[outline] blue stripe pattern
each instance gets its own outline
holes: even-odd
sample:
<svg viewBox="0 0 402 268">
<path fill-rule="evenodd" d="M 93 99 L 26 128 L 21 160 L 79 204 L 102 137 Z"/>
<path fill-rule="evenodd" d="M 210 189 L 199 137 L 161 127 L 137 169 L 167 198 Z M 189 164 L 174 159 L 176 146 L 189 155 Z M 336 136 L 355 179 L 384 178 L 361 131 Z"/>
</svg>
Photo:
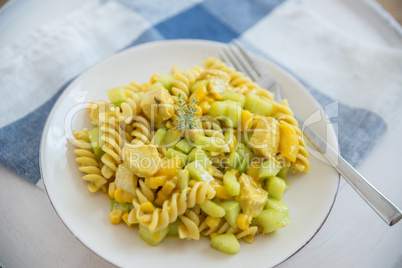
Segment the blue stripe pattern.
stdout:
<svg viewBox="0 0 402 268">
<path fill-rule="evenodd" d="M 201 3 L 191 6 L 177 14 L 158 23 L 145 32 L 128 46 L 123 49 L 146 42 L 164 39 L 185 38 L 205 39 L 217 41 L 226 42 L 238 37 L 246 30 L 265 17 L 276 7 L 285 0 L 207 0 Z M 31 113 L 18 121 L 0 129 L 0 162 L 6 167 L 20 175 L 34 184 L 40 179 L 39 160 L 39 151 L 41 135 L 48 114 L 59 96 L 71 82 L 67 82 L 51 99 Z M 339 142 L 342 155 L 353 165 L 357 165 L 370 152 L 378 139 L 388 129 L 383 119 L 377 115 L 367 110 L 354 108 L 340 103 L 338 118 L 333 118 L 338 124 Z M 164 11 L 157 8 L 154 1 L 136 1 L 120 0 L 120 2 L 151 21 L 155 21 Z M 313 88 L 306 83 L 304 84 L 323 106 L 334 101 Z M 359 137 L 359 140 L 354 140 L 353 137 Z"/>
</svg>

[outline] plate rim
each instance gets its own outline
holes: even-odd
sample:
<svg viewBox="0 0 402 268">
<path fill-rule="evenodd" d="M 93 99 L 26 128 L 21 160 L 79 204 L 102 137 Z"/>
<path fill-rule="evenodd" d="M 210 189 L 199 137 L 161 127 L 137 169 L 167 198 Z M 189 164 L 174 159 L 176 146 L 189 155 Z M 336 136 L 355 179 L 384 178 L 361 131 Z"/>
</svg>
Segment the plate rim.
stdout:
<svg viewBox="0 0 402 268">
<path fill-rule="evenodd" d="M 111 265 L 116 266 L 116 264 L 102 256 L 83 242 L 78 236 L 76 236 L 63 219 L 56 208 L 50 196 L 43 170 L 43 152 L 45 149 L 45 140 L 50 127 L 50 122 L 54 117 L 56 109 L 65 97 L 74 87 L 77 81 L 88 75 L 88 72 L 99 65 L 104 64 L 108 61 L 113 60 L 113 58 L 123 55 L 131 51 L 139 48 L 167 43 L 185 43 L 189 44 L 193 43 L 198 44 L 203 43 L 212 44 L 218 46 L 224 46 L 226 43 L 210 40 L 200 39 L 165 39 L 163 40 L 159 40 L 142 43 L 141 44 L 119 50 L 89 67 L 76 76 L 60 95 L 54 104 L 45 122 L 44 128 L 43 128 L 40 142 L 39 159 L 40 171 L 41 177 L 46 195 L 54 211 L 63 224 L 72 235 L 83 245 L 93 253 Z M 333 197 L 332 203 L 328 210 L 324 219 L 312 235 L 304 244 L 282 261 L 274 265 L 275 267 L 284 263 L 302 250 L 318 233 L 326 222 L 335 204 L 340 188 L 341 177 L 339 173 L 338 176 L 336 190 Z M 285 69 L 274 62 L 261 55 L 250 52 L 260 60 L 265 61 L 274 66 L 293 80 L 306 92 L 308 96 L 315 104 L 318 107 L 325 113 L 320 104 L 302 83 L 293 75 Z M 336 133 L 332 125 L 331 124 L 330 129 L 335 138 L 335 146 L 338 147 L 339 145 Z"/>
</svg>

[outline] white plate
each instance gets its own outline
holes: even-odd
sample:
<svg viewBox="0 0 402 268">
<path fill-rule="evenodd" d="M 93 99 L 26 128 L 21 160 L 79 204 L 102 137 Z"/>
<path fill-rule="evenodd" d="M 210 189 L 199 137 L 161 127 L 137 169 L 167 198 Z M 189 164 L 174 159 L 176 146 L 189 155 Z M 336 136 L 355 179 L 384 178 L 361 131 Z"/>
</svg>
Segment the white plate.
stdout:
<svg viewBox="0 0 402 268">
<path fill-rule="evenodd" d="M 311 157 L 311 169 L 309 173 L 289 176 L 289 180 L 292 185 L 285 194 L 283 200 L 289 207 L 292 224 L 272 234 L 256 236 L 254 244 L 250 245 L 242 242 L 240 252 L 233 256 L 226 255 L 210 248 L 208 239 L 202 237 L 199 242 L 174 239 L 167 239 L 157 247 L 151 247 L 139 238 L 137 229 L 129 229 L 123 224 L 116 226 L 109 222 L 109 200 L 102 194 L 90 194 L 80 172 L 73 152 L 74 146 L 67 141 L 65 131 L 71 123 L 74 129 L 80 129 L 91 125 L 86 111 L 77 112 L 73 120 L 68 119 L 65 125 L 66 117 L 77 104 L 106 98 L 106 90 L 136 80 L 147 82 L 154 72 L 169 72 L 173 64 L 183 69 L 202 64 L 205 59 L 212 56 L 218 57 L 218 50 L 222 47 L 221 43 L 197 40 L 174 40 L 149 43 L 128 49 L 105 60 L 91 68 L 75 80 L 64 92 L 55 105 L 46 123 L 42 139 L 40 160 L 43 180 L 50 200 L 56 212 L 69 230 L 85 245 L 107 261 L 119 266 L 130 267 L 143 265 L 157 267 L 213 267 L 270 267 L 282 262 L 300 250 L 319 230 L 329 214 L 335 200 L 339 185 L 339 176 L 331 167 L 315 157 Z M 279 82 L 294 111 L 303 118 L 320 109 L 319 105 L 303 86 L 295 79 L 283 70 L 266 60 L 262 60 Z M 311 125 L 317 132 L 326 138 L 331 145 L 337 147 L 335 132 L 325 124 L 324 120 Z"/>
</svg>

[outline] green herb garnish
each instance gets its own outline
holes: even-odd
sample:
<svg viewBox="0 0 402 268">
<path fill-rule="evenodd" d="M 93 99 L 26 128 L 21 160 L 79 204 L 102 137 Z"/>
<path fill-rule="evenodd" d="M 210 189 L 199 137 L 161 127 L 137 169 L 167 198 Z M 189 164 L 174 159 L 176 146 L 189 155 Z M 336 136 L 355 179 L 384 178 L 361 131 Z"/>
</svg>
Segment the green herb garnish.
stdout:
<svg viewBox="0 0 402 268">
<path fill-rule="evenodd" d="M 195 129 L 198 125 L 198 121 L 196 117 L 197 110 L 198 109 L 194 106 L 199 102 L 194 99 L 193 99 L 191 104 L 186 103 L 182 98 L 181 94 L 179 94 L 178 97 L 178 104 L 177 102 L 178 109 L 176 109 L 176 113 L 180 117 L 173 122 L 176 126 L 173 130 L 182 130 L 186 128 L 191 129 Z"/>
</svg>

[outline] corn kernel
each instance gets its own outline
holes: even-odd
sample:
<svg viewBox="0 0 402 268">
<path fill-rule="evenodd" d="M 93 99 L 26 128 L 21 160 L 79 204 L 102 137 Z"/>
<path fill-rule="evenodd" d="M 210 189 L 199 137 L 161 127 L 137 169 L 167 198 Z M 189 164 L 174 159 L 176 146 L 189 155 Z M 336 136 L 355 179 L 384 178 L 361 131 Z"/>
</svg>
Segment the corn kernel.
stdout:
<svg viewBox="0 0 402 268">
<path fill-rule="evenodd" d="M 170 120 L 169 119 L 166 123 L 166 127 L 167 129 L 171 129 L 175 128 L 176 125 Z"/>
<path fill-rule="evenodd" d="M 203 114 L 207 114 L 209 111 L 211 106 L 208 102 L 204 100 L 205 101 L 202 101 L 199 105 L 199 106 L 202 110 Z"/>
<path fill-rule="evenodd" d="M 113 182 L 109 184 L 108 195 L 109 193 L 110 198 L 114 198 L 114 194 L 115 188 L 116 190 L 115 183 Z"/>
<path fill-rule="evenodd" d="M 148 201 L 149 202 L 145 202 L 140 205 L 140 210 L 144 212 L 145 213 L 149 214 L 154 212 L 155 208 L 152 203 Z"/>
<path fill-rule="evenodd" d="M 196 116 L 202 116 L 203 114 L 203 112 L 200 106 L 196 105 L 195 106 L 196 110 L 197 108 Z"/>
<path fill-rule="evenodd" d="M 242 110 L 241 113 L 241 124 L 242 130 L 246 130 L 251 128 L 253 123 L 253 115 L 250 111 L 246 110 Z"/>
<path fill-rule="evenodd" d="M 200 86 L 197 90 L 196 89 L 192 95 L 191 95 L 189 99 L 189 103 L 192 103 L 194 99 L 199 102 L 203 101 L 207 95 L 208 92 L 205 86 Z"/>
<path fill-rule="evenodd" d="M 151 85 L 152 84 L 156 83 L 160 76 L 158 73 L 154 73 L 156 74 L 153 74 L 150 80 Z"/>
<path fill-rule="evenodd" d="M 223 199 L 230 199 L 231 197 L 227 192 L 225 187 L 222 185 L 221 185 L 215 181 L 211 181 L 210 184 L 212 186 L 216 193 L 215 197 Z"/>
<path fill-rule="evenodd" d="M 114 192 L 114 198 L 115 198 L 117 202 L 121 203 L 125 203 L 123 196 L 123 190 L 121 188 L 117 188 Z"/>
<path fill-rule="evenodd" d="M 209 216 L 211 215 L 208 215 L 205 220 L 206 225 L 210 227 L 211 229 L 215 228 L 219 225 L 220 221 L 220 218 Z"/>
<path fill-rule="evenodd" d="M 131 203 L 133 201 L 134 197 L 134 195 L 130 193 L 126 192 L 123 192 L 123 197 L 124 203 Z"/>
<path fill-rule="evenodd" d="M 236 221 L 237 226 L 242 230 L 247 230 L 249 227 L 250 221 L 250 217 L 248 215 L 241 213 L 238 217 Z"/>
<path fill-rule="evenodd" d="M 161 176 L 159 176 L 149 177 L 145 179 L 145 183 L 148 187 L 152 189 L 156 189 L 165 184 L 167 180 L 167 176 L 165 175 Z"/>
<path fill-rule="evenodd" d="M 111 223 L 115 224 L 119 224 L 121 222 L 122 218 L 122 214 L 123 214 L 122 210 L 116 209 L 114 209 L 110 214 L 110 219 Z"/>
</svg>

